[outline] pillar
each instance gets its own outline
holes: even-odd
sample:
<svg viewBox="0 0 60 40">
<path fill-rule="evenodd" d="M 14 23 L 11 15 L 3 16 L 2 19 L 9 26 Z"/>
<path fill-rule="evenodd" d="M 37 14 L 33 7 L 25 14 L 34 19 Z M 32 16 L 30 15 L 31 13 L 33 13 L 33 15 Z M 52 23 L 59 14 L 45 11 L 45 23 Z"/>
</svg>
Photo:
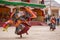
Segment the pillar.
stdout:
<svg viewBox="0 0 60 40">
<path fill-rule="evenodd" d="M 44 0 L 42 0 L 41 3 L 42 4 L 44 4 Z"/>
<path fill-rule="evenodd" d="M 58 12 L 59 14 L 60 17 L 60 7 Z"/>
<path fill-rule="evenodd" d="M 49 6 L 48 10 L 48 14 L 51 15 L 51 8 Z"/>
</svg>

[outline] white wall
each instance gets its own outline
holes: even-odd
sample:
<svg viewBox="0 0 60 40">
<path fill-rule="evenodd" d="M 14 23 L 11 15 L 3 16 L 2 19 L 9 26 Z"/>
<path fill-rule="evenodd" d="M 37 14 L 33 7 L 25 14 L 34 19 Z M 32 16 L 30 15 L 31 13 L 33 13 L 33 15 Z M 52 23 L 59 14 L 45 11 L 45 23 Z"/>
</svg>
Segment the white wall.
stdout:
<svg viewBox="0 0 60 40">
<path fill-rule="evenodd" d="M 41 0 L 30 0 L 30 3 L 34 3 L 39 4 L 39 1 Z"/>
</svg>

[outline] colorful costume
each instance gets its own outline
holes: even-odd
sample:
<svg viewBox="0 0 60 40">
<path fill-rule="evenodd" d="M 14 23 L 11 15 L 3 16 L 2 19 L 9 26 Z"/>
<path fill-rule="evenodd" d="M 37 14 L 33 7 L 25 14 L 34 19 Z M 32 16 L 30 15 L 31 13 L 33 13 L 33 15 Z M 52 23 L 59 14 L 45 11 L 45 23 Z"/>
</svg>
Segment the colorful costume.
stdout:
<svg viewBox="0 0 60 40">
<path fill-rule="evenodd" d="M 11 13 L 10 19 L 3 24 L 3 31 L 6 31 L 7 29 L 9 24 L 11 24 L 15 23 L 15 22 L 17 18 L 16 17 L 18 12 L 13 12 L 15 13 Z M 17 11 L 17 10 L 16 9 L 16 11 Z"/>
<path fill-rule="evenodd" d="M 7 25 L 11 22 L 13 24 L 14 23 L 16 25 L 13 25 L 17 27 L 16 28 L 15 33 L 19 35 L 21 35 L 25 33 L 27 33 L 27 32 L 31 26 L 30 24 L 29 26 L 29 23 L 30 19 L 35 18 L 36 18 L 36 16 L 33 12 L 33 11 L 30 10 L 32 9 L 25 7 L 25 11 L 26 10 L 24 15 L 22 15 L 17 18 L 16 19 L 16 15 L 19 13 L 17 13 L 12 16 L 12 20 L 8 20 L 7 23 L 6 22 L 3 26 L 5 29 Z"/>
<path fill-rule="evenodd" d="M 36 15 L 30 10 L 32 9 L 26 8 L 28 11 L 25 11 L 25 15 L 18 18 L 20 19 L 17 20 L 22 20 L 23 21 L 17 28 L 16 26 L 16 30 L 15 33 L 19 35 L 21 35 L 25 33 L 27 33 L 27 32 L 31 26 L 30 24 L 29 26 L 29 21 L 32 21 L 29 19 L 36 18 Z M 32 14 L 31 15 L 31 13 L 32 13 Z M 21 24 L 22 24 L 22 25 L 21 26 Z M 23 28 L 23 26 L 24 26 L 24 27 Z M 22 27 L 22 28 L 21 29 L 21 27 Z M 20 29 L 19 30 L 19 28 L 20 28 Z"/>
<path fill-rule="evenodd" d="M 55 17 L 51 17 L 50 20 L 51 24 L 50 22 L 50 31 L 52 29 L 53 32 L 55 28 L 56 30 L 56 18 Z"/>
</svg>

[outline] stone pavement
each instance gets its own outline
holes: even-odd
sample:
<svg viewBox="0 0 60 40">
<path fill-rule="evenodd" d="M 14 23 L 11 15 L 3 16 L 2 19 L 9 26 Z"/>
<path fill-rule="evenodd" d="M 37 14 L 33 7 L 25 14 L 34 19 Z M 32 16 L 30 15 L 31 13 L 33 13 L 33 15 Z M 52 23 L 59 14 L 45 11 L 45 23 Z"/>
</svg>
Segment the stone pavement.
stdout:
<svg viewBox="0 0 60 40">
<path fill-rule="evenodd" d="M 32 26 L 29 31 L 28 30 L 29 35 L 23 34 L 23 38 L 20 38 L 18 34 L 17 36 L 14 32 L 15 31 L 15 27 L 10 27 L 8 28 L 8 32 L 3 32 L 1 26 L 0 29 L 0 40 L 60 40 L 60 27 L 58 25 L 57 28 L 55 31 L 50 31 L 48 26 Z"/>
</svg>

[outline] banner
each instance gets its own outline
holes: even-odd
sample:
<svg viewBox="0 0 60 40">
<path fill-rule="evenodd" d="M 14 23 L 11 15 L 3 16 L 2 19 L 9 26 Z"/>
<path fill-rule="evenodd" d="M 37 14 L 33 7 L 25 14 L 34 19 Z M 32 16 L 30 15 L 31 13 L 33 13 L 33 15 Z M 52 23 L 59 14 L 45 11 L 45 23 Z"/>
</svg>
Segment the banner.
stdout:
<svg viewBox="0 0 60 40">
<path fill-rule="evenodd" d="M 26 6 L 35 7 L 44 8 L 47 7 L 43 4 L 35 4 L 23 2 L 15 2 L 3 1 L 0 0 L 0 4 L 2 4 L 14 6 Z"/>
</svg>

